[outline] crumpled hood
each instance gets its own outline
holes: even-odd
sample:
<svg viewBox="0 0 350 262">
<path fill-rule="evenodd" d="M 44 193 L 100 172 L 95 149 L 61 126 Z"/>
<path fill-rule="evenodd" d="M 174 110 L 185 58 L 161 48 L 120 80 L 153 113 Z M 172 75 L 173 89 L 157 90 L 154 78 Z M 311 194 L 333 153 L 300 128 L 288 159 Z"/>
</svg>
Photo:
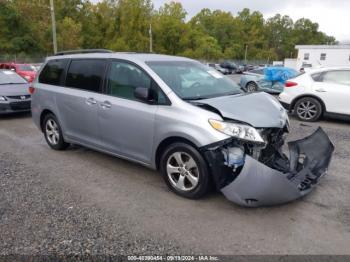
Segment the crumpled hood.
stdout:
<svg viewBox="0 0 350 262">
<path fill-rule="evenodd" d="M 235 120 L 247 123 L 257 128 L 282 128 L 285 126 L 288 116 L 285 110 L 279 102 L 272 96 L 263 92 L 256 93 L 244 94 L 220 97 L 200 100 L 199 104 L 208 105 L 218 110 L 224 118 Z"/>
<path fill-rule="evenodd" d="M 12 84 L 0 85 L 0 96 L 14 96 L 25 95 L 29 95 L 29 90 L 28 92 L 29 84 L 25 83 L 23 84 Z"/>
</svg>

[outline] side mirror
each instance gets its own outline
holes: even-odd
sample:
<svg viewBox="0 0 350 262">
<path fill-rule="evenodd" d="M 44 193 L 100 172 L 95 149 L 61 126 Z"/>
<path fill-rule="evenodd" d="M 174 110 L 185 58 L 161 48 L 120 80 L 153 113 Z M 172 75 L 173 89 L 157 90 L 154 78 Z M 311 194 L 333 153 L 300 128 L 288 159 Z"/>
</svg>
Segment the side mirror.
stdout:
<svg viewBox="0 0 350 262">
<path fill-rule="evenodd" d="M 134 91 L 134 96 L 135 98 L 145 102 L 150 102 L 151 98 L 151 93 L 149 88 L 139 87 L 137 87 Z"/>
</svg>

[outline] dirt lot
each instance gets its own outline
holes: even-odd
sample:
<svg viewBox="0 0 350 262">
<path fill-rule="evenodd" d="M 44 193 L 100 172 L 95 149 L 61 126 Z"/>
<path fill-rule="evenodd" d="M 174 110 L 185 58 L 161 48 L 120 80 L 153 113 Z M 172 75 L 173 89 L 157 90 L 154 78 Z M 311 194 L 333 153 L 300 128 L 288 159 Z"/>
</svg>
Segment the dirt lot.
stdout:
<svg viewBox="0 0 350 262">
<path fill-rule="evenodd" d="M 57 152 L 49 149 L 42 135 L 33 124 L 28 114 L 0 118 L 0 254 L 35 254 L 61 253 L 94 254 L 188 254 L 192 253 L 219 254 L 350 254 L 350 167 L 349 163 L 350 147 L 349 123 L 330 120 L 306 125 L 292 119 L 292 128 L 291 139 L 303 137 L 320 125 L 327 131 L 335 145 L 336 149 L 329 173 L 312 194 L 301 200 L 287 205 L 271 208 L 247 209 L 236 206 L 228 201 L 219 193 L 212 193 L 203 199 L 194 201 L 181 198 L 168 191 L 159 174 L 135 164 L 77 146 L 72 147 L 63 152 Z"/>
</svg>

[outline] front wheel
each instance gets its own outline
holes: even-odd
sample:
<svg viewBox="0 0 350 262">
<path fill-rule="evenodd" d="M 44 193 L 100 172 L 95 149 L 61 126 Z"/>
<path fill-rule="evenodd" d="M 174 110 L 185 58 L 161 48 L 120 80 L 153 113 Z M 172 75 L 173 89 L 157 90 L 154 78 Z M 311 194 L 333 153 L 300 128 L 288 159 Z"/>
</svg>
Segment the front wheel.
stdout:
<svg viewBox="0 0 350 262">
<path fill-rule="evenodd" d="M 48 144 L 52 149 L 57 150 L 63 150 L 65 149 L 70 145 L 64 141 L 62 130 L 57 119 L 55 115 L 51 114 L 49 114 L 45 116 L 43 123 L 43 130 L 45 137 L 45 139 Z"/>
<path fill-rule="evenodd" d="M 210 183 L 209 171 L 207 164 L 199 152 L 193 147 L 184 143 L 174 143 L 165 150 L 160 161 L 160 171 L 167 185 L 172 191 L 181 196 L 192 199 L 198 199 L 208 192 Z"/>
</svg>

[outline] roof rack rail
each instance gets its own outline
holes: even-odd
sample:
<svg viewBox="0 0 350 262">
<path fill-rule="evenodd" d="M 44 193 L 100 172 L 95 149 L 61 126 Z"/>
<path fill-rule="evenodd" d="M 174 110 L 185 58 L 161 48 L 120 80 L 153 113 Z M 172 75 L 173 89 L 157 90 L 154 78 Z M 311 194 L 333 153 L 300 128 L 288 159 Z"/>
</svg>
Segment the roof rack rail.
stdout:
<svg viewBox="0 0 350 262">
<path fill-rule="evenodd" d="M 61 51 L 54 54 L 54 56 L 67 55 L 74 54 L 78 54 L 95 53 L 113 53 L 113 51 L 106 49 L 83 49 L 79 50 L 75 50 Z"/>
</svg>

